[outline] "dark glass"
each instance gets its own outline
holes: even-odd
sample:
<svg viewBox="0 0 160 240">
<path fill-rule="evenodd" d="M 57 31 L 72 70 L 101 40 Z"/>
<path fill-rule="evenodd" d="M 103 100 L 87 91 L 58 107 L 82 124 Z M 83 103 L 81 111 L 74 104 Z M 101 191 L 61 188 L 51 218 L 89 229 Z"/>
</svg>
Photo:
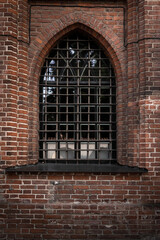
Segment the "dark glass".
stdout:
<svg viewBox="0 0 160 240">
<path fill-rule="evenodd" d="M 47 140 L 55 140 L 56 138 L 56 125 L 54 124 L 50 124 L 52 125 L 47 125 Z"/>
<path fill-rule="evenodd" d="M 83 139 L 87 139 L 88 137 L 88 125 L 81 125 L 81 138 Z"/>
</svg>

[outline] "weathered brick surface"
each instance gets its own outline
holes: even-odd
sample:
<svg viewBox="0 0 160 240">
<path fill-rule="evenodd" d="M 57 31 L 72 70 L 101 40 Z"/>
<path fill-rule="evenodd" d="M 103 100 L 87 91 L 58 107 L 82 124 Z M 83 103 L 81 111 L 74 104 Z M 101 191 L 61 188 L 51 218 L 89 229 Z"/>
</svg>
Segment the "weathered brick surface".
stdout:
<svg viewBox="0 0 160 240">
<path fill-rule="evenodd" d="M 123 239 L 160 240 L 160 170 L 159 163 L 160 146 L 160 80 L 160 5 L 159 0 L 76 1 L 53 1 L 1 0 L 0 5 L 0 151 L 0 162 L 1 166 L 0 179 L 0 239 L 6 240 L 41 239 L 45 240 L 50 239 Z M 38 90 L 39 76 L 44 59 L 48 52 L 58 39 L 70 31 L 77 28 L 81 28 L 99 41 L 109 56 L 115 68 L 117 80 L 117 129 L 118 133 L 117 142 L 117 162 L 132 166 L 146 167 L 149 173 L 141 174 L 87 174 L 69 173 L 53 174 L 41 173 L 33 174 L 29 173 L 17 174 L 5 173 L 4 167 L 38 162 L 38 113 L 39 105 Z"/>
<path fill-rule="evenodd" d="M 4 197 L 1 201 L 1 225 L 2 239 L 36 239 L 40 238 L 45 239 L 152 239 L 153 235 L 157 240 L 160 233 L 159 227 L 159 204 L 153 203 L 153 200 L 159 189 L 158 185 L 151 184 L 147 174 L 141 176 L 138 174 L 113 175 L 79 174 L 25 174 L 9 174 L 5 176 L 5 184 L 1 186 L 5 193 Z M 1 181 L 3 181 L 4 175 L 1 175 Z"/>
</svg>

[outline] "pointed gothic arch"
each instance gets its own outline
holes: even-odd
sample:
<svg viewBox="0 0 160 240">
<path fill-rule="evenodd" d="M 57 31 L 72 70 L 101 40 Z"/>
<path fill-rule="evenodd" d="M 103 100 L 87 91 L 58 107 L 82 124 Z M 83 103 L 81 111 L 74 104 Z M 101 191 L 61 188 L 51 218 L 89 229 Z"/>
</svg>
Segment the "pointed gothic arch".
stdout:
<svg viewBox="0 0 160 240">
<path fill-rule="evenodd" d="M 39 87 L 40 107 L 39 113 L 40 131 L 39 145 L 40 145 L 40 162 L 49 162 L 54 163 L 56 168 L 63 167 L 64 171 L 68 167 L 79 169 L 79 166 L 90 169 L 90 165 L 102 169 L 107 164 L 113 164 L 116 160 L 116 85 L 114 69 L 109 58 L 103 49 L 90 35 L 79 29 L 76 29 L 71 31 L 66 35 L 59 39 L 54 46 L 50 49 L 49 53 L 46 57 L 41 72 Z"/>
<path fill-rule="evenodd" d="M 98 42 L 109 57 L 115 70 L 116 75 L 117 87 L 117 94 L 119 91 L 119 84 L 121 85 L 122 80 L 124 77 L 122 71 L 121 65 L 123 65 L 123 46 L 120 42 L 115 34 L 112 35 L 113 39 L 109 43 L 105 37 L 107 33 L 104 28 L 104 33 L 100 34 L 96 28 L 96 26 L 88 26 L 82 22 L 78 22 L 68 25 L 66 23 L 64 17 L 64 24 L 60 24 L 59 29 L 54 29 L 53 24 L 49 34 L 45 36 L 43 33 L 39 34 L 39 36 L 44 36 L 35 39 L 30 48 L 30 74 L 29 79 L 30 79 L 29 83 L 30 89 L 30 99 L 32 99 L 33 95 L 37 98 L 39 88 L 38 83 L 40 72 L 46 56 L 49 52 L 51 48 L 55 45 L 58 40 L 70 32 L 74 30 L 78 30 L 79 29 L 88 34 Z M 30 130 L 36 137 L 38 140 L 38 136 L 37 134 L 38 130 L 37 125 Z M 35 109 L 35 113 L 31 115 L 36 119 L 38 118 L 37 109 Z M 119 143 L 122 143 L 122 137 L 119 132 Z M 33 109 L 35 108 L 34 101 L 30 100 L 30 105 L 34 104 Z M 119 48 L 119 57 L 116 56 Z M 123 95 L 118 95 L 119 100 Z M 118 117 L 123 113 L 119 112 Z M 38 144 L 36 150 L 38 153 Z M 117 158 L 121 159 L 121 155 Z M 117 51 L 112 47 L 115 46 L 116 50 Z M 88 25 L 92 25 L 91 23 Z M 35 147 L 34 150 L 35 153 Z M 114 42 L 115 39 L 115 44 Z M 121 63 L 120 61 L 121 58 Z"/>
</svg>

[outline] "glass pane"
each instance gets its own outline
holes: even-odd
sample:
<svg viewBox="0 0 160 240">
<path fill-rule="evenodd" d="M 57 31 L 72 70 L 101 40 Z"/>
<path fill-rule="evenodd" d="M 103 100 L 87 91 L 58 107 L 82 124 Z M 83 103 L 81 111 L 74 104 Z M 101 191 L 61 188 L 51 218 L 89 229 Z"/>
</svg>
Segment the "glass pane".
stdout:
<svg viewBox="0 0 160 240">
<path fill-rule="evenodd" d="M 89 56 L 89 51 L 87 50 L 80 50 L 79 52 L 79 56 L 82 60 L 83 58 L 84 65 L 85 63 L 87 58 L 88 60 Z M 81 46 L 82 42 L 79 43 Z M 86 48 L 88 48 L 87 45 Z M 84 44 L 85 43 L 83 43 L 83 44 Z"/>
<path fill-rule="evenodd" d="M 63 139 L 62 140 L 66 139 L 66 125 L 64 124 L 60 124 L 59 129 L 59 139 Z"/>
<path fill-rule="evenodd" d="M 97 59 L 93 57 L 90 61 L 90 66 L 91 68 L 95 68 L 98 67 L 99 62 L 98 59 Z"/>
<path fill-rule="evenodd" d="M 116 140 L 116 132 L 112 132 L 111 136 L 113 140 Z"/>
<path fill-rule="evenodd" d="M 91 70 L 91 76 L 96 76 L 96 77 L 100 75 L 99 68 L 94 68 L 92 69 Z M 93 60 L 91 60 L 92 64 L 93 66 Z"/>
<path fill-rule="evenodd" d="M 81 138 L 83 139 L 87 139 L 88 137 L 88 125 L 81 125 Z"/>
<path fill-rule="evenodd" d="M 48 149 L 47 154 L 47 158 L 50 159 L 55 159 L 56 157 L 56 143 L 54 142 L 50 142 L 48 143 L 47 144 L 47 151 Z"/>
<path fill-rule="evenodd" d="M 49 95 L 56 95 L 56 88 L 54 87 L 43 87 L 43 96 L 47 98 Z"/>
<path fill-rule="evenodd" d="M 59 149 L 60 155 L 60 159 L 66 159 L 64 160 L 68 159 L 71 160 L 75 159 L 75 153 L 74 142 L 68 142 L 70 143 L 64 142 L 60 142 L 60 151 Z"/>
<path fill-rule="evenodd" d="M 101 90 L 101 94 L 104 95 L 110 95 L 110 88 L 102 88 Z"/>
<path fill-rule="evenodd" d="M 81 121 L 88 121 L 88 107 L 81 107 Z"/>
<path fill-rule="evenodd" d="M 80 41 L 79 44 L 79 48 L 82 49 L 88 49 L 88 46 L 87 41 Z"/>
<path fill-rule="evenodd" d="M 50 121 L 55 122 L 56 120 L 56 107 L 47 107 L 47 112 L 49 113 L 46 114 L 47 118 L 47 121 Z"/>
<path fill-rule="evenodd" d="M 98 99 L 97 93 L 97 89 L 93 88 L 91 88 L 90 91 L 90 103 L 97 103 Z"/>
<path fill-rule="evenodd" d="M 81 94 L 83 95 L 87 95 L 88 93 L 88 88 L 81 88 Z"/>
<path fill-rule="evenodd" d="M 108 96 L 102 95 L 104 96 L 100 96 L 100 103 L 110 103 L 110 97 Z"/>
<path fill-rule="evenodd" d="M 68 120 L 69 122 L 73 122 L 74 120 L 74 114 L 68 114 Z"/>
<path fill-rule="evenodd" d="M 61 122 L 66 122 L 66 107 L 60 107 L 59 120 Z"/>
<path fill-rule="evenodd" d="M 110 131 L 109 133 L 110 128 L 110 124 L 103 124 L 105 125 L 100 125 L 100 138 L 101 140 L 105 140 L 110 138 Z"/>
<path fill-rule="evenodd" d="M 63 59 L 67 58 L 67 51 L 68 50 L 64 49 L 60 51 L 59 52 L 59 57 L 63 58 Z M 59 63 L 62 64 L 62 62 Z"/>
<path fill-rule="evenodd" d="M 104 160 L 109 159 L 109 143 L 107 142 L 100 142 L 99 145 L 99 150 L 100 148 L 99 154 L 99 158 L 100 160 Z"/>
<path fill-rule="evenodd" d="M 67 41 L 65 40 L 61 40 L 59 43 L 59 48 L 66 49 L 67 47 Z"/>
<path fill-rule="evenodd" d="M 81 159 L 95 159 L 95 142 L 81 142 Z"/>
<path fill-rule="evenodd" d="M 112 94 L 116 94 L 116 88 L 114 88 L 116 87 L 112 88 L 112 92 L 111 90 Z"/>
<path fill-rule="evenodd" d="M 72 58 L 76 56 L 77 54 L 77 50 L 76 52 L 75 48 L 72 47 L 74 46 L 70 46 L 68 52 L 69 57 Z"/>
<path fill-rule="evenodd" d="M 80 60 L 75 59 L 77 58 L 72 58 L 72 60 L 70 60 L 69 65 L 70 67 L 77 68 L 80 61 Z"/>
<path fill-rule="evenodd" d="M 69 48 L 74 49 L 74 50 L 77 49 L 77 42 L 75 41 L 69 41 Z M 76 35 L 75 37 L 77 37 Z"/>
<path fill-rule="evenodd" d="M 116 101 L 116 97 L 114 96 L 112 96 L 112 103 L 115 103 Z"/>
<path fill-rule="evenodd" d="M 81 103 L 88 103 L 88 89 L 86 88 L 81 88 Z"/>
<path fill-rule="evenodd" d="M 102 68 L 101 71 L 101 76 L 110 76 L 110 68 Z"/>
<path fill-rule="evenodd" d="M 104 78 L 101 78 L 101 84 L 104 85 L 111 85 L 111 79 L 106 77 L 102 77 Z"/>
<path fill-rule="evenodd" d="M 115 122 L 116 120 L 116 114 L 112 114 L 112 121 Z"/>
<path fill-rule="evenodd" d="M 53 113 L 51 112 L 56 113 L 56 107 L 48 107 L 47 105 L 47 112 L 50 113 L 50 112 Z"/>
<path fill-rule="evenodd" d="M 60 142 L 60 152 L 59 150 L 60 154 L 60 159 L 67 159 L 67 150 L 66 152 L 67 147 L 66 144 L 67 146 L 66 142 L 62 142 L 61 144 Z"/>
<path fill-rule="evenodd" d="M 114 70 L 115 69 L 111 68 L 111 76 L 114 76 L 115 74 Z"/>
<path fill-rule="evenodd" d="M 109 59 L 107 59 L 105 55 L 103 55 L 105 54 L 101 52 L 101 57 L 105 59 L 102 59 L 101 63 L 101 67 L 109 67 L 110 66 L 110 62 Z"/>
<path fill-rule="evenodd" d="M 68 79 L 69 84 L 72 85 L 76 85 L 77 83 L 77 78 L 75 77 L 69 76 Z M 75 74 L 76 76 L 76 73 Z"/>
<path fill-rule="evenodd" d="M 90 129 L 89 134 L 89 138 L 90 140 L 94 140 L 98 137 L 96 137 L 97 135 L 97 131 L 96 133 L 97 128 L 96 125 L 89 125 L 89 131 Z"/>
<path fill-rule="evenodd" d="M 68 159 L 70 160 L 74 160 L 75 158 L 75 151 L 74 142 L 69 142 L 68 145 Z"/>
<path fill-rule="evenodd" d="M 63 55 L 62 57 L 61 53 L 59 57 L 61 57 L 58 62 L 58 64 L 60 68 L 58 68 L 62 70 L 62 72 L 63 74 L 66 69 L 66 64 L 67 62 L 64 58 L 63 60 Z"/>
<path fill-rule="evenodd" d="M 99 49 L 99 47 L 94 41 L 90 41 L 90 48 L 93 49 L 91 48 L 95 49 Z"/>
<path fill-rule="evenodd" d="M 100 114 L 101 112 L 100 117 L 100 121 L 110 121 L 110 117 L 109 110 L 111 108 L 107 107 L 101 107 L 100 110 Z"/>
<path fill-rule="evenodd" d="M 55 67 L 49 67 L 48 70 L 47 77 L 48 75 L 48 80 L 51 81 L 55 81 L 56 71 Z"/>
<path fill-rule="evenodd" d="M 50 125 L 47 125 L 47 140 L 55 140 L 56 138 L 56 125 L 54 124 Z"/>
<path fill-rule="evenodd" d="M 67 95 L 66 97 L 67 89 L 65 88 L 60 88 L 59 91 L 59 95 L 60 93 L 59 98 L 59 103 L 66 103 Z"/>
<path fill-rule="evenodd" d="M 91 76 L 90 79 L 90 84 L 93 85 L 99 85 L 99 79 L 100 78 Z"/>
<path fill-rule="evenodd" d="M 75 96 L 76 92 L 74 88 L 69 88 L 68 91 L 68 103 L 75 103 L 76 99 L 75 101 Z"/>
<path fill-rule="evenodd" d="M 55 49 L 51 49 L 49 56 L 49 58 L 55 58 L 57 55 L 57 51 Z"/>
<path fill-rule="evenodd" d="M 89 116 L 90 122 L 98 121 L 97 120 L 97 108 L 95 107 L 90 107 L 90 112 Z"/>
<path fill-rule="evenodd" d="M 71 139 L 75 140 L 75 125 L 68 125 L 68 139 L 71 140 Z"/>
<path fill-rule="evenodd" d="M 47 121 L 56 121 L 56 113 L 50 113 L 48 114 L 47 115 Z"/>
</svg>

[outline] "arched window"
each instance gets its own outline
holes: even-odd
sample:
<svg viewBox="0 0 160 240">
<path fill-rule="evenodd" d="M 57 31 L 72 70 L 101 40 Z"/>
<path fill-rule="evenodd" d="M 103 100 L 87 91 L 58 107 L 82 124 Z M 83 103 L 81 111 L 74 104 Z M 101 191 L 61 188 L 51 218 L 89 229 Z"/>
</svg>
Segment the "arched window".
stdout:
<svg viewBox="0 0 160 240">
<path fill-rule="evenodd" d="M 44 66 L 42 68 L 40 80 L 40 140 L 40 161 L 45 162 L 50 162 L 64 165 L 69 164 L 73 164 L 77 167 L 81 165 L 85 166 L 89 164 L 104 165 L 102 164 L 113 163 L 116 159 L 116 86 L 114 69 L 108 57 L 103 50 L 94 39 L 80 31 L 73 31 L 57 42 L 56 46 L 52 48 L 45 60 Z"/>
</svg>

